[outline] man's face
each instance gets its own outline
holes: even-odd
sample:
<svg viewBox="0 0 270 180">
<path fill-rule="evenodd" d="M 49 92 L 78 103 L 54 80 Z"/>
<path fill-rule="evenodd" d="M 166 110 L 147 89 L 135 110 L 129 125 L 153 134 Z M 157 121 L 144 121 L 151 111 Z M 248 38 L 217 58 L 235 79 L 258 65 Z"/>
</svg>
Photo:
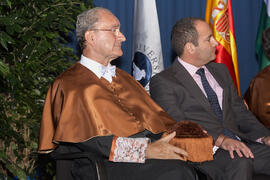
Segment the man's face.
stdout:
<svg viewBox="0 0 270 180">
<path fill-rule="evenodd" d="M 121 33 L 120 28 L 120 23 L 118 19 L 112 14 L 109 12 L 105 11 L 101 11 L 100 14 L 100 19 L 97 23 L 95 29 L 98 29 L 94 32 L 95 34 L 95 47 L 94 45 L 95 52 L 100 61 L 104 61 L 105 64 L 111 61 L 112 60 L 117 58 L 123 54 L 121 47 L 122 42 L 126 40 L 125 36 Z M 114 31 L 109 31 L 112 30 Z"/>
<path fill-rule="evenodd" d="M 196 28 L 198 33 L 198 46 L 195 47 L 195 49 L 196 61 L 198 62 L 198 66 L 200 66 L 204 65 L 208 63 L 216 58 L 216 56 L 215 51 L 216 53 L 216 47 L 218 44 L 214 37 L 213 36 L 212 32 L 209 26 L 206 22 L 201 21 L 197 21 L 195 25 Z"/>
</svg>

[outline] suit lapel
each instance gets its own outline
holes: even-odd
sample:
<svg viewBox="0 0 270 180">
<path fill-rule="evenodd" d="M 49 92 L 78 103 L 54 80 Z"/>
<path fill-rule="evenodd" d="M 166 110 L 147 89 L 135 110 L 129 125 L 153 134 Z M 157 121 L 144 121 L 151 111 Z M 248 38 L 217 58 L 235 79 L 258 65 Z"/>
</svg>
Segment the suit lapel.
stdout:
<svg viewBox="0 0 270 180">
<path fill-rule="evenodd" d="M 207 68 L 212 75 L 222 88 L 224 88 L 224 83 L 225 85 L 224 78 L 223 80 L 222 76 L 220 72 L 219 73 L 220 69 L 214 68 L 212 63 L 210 63 L 206 65 Z"/>
<path fill-rule="evenodd" d="M 211 108 L 210 104 L 198 85 L 197 84 L 192 77 L 184 67 L 180 64 L 176 58 L 172 66 L 174 74 L 174 75 L 178 82 L 179 83 L 184 87 L 186 88 L 186 89 L 192 97 L 194 97 L 202 106 L 206 108 L 207 111 L 209 111 L 215 115 L 212 109 Z"/>
<path fill-rule="evenodd" d="M 213 67 L 213 63 L 210 63 L 206 65 L 207 68 L 212 75 L 221 87 L 223 89 L 222 108 L 223 106 L 222 110 L 224 111 L 224 107 L 226 107 L 225 101 L 224 101 L 228 95 L 227 96 L 228 90 L 225 85 L 227 83 L 224 80 L 224 78 L 222 78 L 222 73 L 219 71 L 221 70 Z"/>
</svg>

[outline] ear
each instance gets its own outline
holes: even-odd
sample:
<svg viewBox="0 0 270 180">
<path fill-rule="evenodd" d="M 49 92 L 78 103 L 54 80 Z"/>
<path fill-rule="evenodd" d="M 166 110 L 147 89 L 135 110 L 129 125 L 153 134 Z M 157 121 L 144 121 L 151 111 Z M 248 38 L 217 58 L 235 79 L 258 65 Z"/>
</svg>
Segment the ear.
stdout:
<svg viewBox="0 0 270 180">
<path fill-rule="evenodd" d="M 95 33 L 94 35 L 93 31 L 87 31 L 84 36 L 85 36 L 85 40 L 87 44 L 89 44 L 93 45 L 95 42 Z"/>
<path fill-rule="evenodd" d="M 186 42 L 185 49 L 189 54 L 194 54 L 196 48 L 193 43 L 188 42 L 187 44 Z"/>
</svg>

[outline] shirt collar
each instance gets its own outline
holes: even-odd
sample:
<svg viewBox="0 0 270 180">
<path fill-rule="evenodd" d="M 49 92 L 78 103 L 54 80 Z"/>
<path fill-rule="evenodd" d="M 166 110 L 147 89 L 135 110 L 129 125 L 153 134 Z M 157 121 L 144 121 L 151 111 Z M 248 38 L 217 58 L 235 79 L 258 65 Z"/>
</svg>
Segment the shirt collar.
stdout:
<svg viewBox="0 0 270 180">
<path fill-rule="evenodd" d="M 103 65 L 93 60 L 82 55 L 81 54 L 81 58 L 80 63 L 84 66 L 90 70 L 99 78 L 101 78 L 102 74 L 103 74 L 102 71 L 102 67 Z"/>
<path fill-rule="evenodd" d="M 81 54 L 81 58 L 80 63 L 84 66 L 90 70 L 99 78 L 103 77 L 109 81 L 110 82 L 112 82 L 112 77 L 116 76 L 115 75 L 115 71 L 116 67 L 111 65 L 110 63 L 106 66 L 103 65 L 93 60 L 82 55 Z"/>
<path fill-rule="evenodd" d="M 202 67 L 197 67 L 193 65 L 186 62 L 179 57 L 177 57 L 180 64 L 182 64 L 192 77 L 194 77 L 194 74 L 195 76 L 198 69 L 202 68 L 206 70 L 207 69 L 205 65 L 201 66 Z"/>
</svg>

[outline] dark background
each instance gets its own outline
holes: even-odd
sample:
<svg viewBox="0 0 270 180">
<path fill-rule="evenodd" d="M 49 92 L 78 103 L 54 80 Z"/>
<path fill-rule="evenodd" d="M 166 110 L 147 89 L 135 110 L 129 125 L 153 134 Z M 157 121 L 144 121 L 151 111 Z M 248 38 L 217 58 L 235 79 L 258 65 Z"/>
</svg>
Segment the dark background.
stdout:
<svg viewBox="0 0 270 180">
<path fill-rule="evenodd" d="M 238 63 L 241 91 L 242 95 L 246 90 L 251 80 L 258 72 L 258 63 L 256 58 L 255 45 L 260 14 L 263 0 L 231 0 L 232 4 L 235 33 L 238 57 Z M 171 48 L 170 41 L 170 34 L 172 27 L 179 18 L 191 16 L 205 18 L 206 0 L 156 0 L 161 36 L 164 64 L 165 68 L 171 64 L 175 56 Z M 119 19 L 121 23 L 121 30 L 128 40 L 122 44 L 124 55 L 115 62 L 117 66 L 129 73 L 131 72 L 133 35 L 133 8 L 134 0 L 94 0 L 94 6 L 101 6 L 110 9 Z"/>
</svg>

